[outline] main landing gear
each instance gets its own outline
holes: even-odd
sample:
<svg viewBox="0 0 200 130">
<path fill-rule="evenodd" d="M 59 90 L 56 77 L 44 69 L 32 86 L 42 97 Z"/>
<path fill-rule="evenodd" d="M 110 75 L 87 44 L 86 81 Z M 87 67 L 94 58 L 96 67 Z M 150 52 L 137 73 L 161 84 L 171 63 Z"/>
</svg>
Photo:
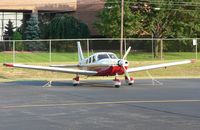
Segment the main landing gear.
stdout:
<svg viewBox="0 0 200 130">
<path fill-rule="evenodd" d="M 80 82 L 78 74 L 74 79 L 73 77 L 73 86 L 77 86 L 81 83 Z"/>
<path fill-rule="evenodd" d="M 118 88 L 121 86 L 121 82 L 120 79 L 116 78 L 118 77 L 116 75 L 114 81 L 113 79 L 114 83 L 114 85 L 117 89 Z"/>
</svg>

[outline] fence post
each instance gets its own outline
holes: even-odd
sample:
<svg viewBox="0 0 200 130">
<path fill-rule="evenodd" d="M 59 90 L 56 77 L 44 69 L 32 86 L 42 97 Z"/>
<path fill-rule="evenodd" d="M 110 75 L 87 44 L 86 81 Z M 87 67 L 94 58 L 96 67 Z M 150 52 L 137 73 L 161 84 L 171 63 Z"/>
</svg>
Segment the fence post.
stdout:
<svg viewBox="0 0 200 130">
<path fill-rule="evenodd" d="M 163 60 L 163 39 L 161 39 L 160 46 L 160 52 L 161 60 Z"/>
<path fill-rule="evenodd" d="M 198 41 L 196 44 L 196 61 L 198 58 Z"/>
<path fill-rule="evenodd" d="M 154 42 L 153 33 L 152 36 L 152 61 L 154 58 Z"/>
<path fill-rule="evenodd" d="M 15 40 L 13 40 L 13 62 L 14 64 L 16 59 L 15 46 Z"/>
<path fill-rule="evenodd" d="M 52 50 L 51 46 L 52 48 L 51 39 L 49 42 L 49 64 L 53 63 L 52 62 Z"/>
<path fill-rule="evenodd" d="M 89 39 L 87 39 L 87 54 L 89 58 Z"/>
<path fill-rule="evenodd" d="M 124 42 L 124 52 L 126 52 L 127 48 L 127 42 L 125 41 L 127 41 L 125 37 Z"/>
<path fill-rule="evenodd" d="M 195 55 L 197 61 L 198 56 L 197 58 L 198 54 L 198 44 L 197 39 L 193 39 L 193 46 L 197 47 L 195 49 Z"/>
</svg>

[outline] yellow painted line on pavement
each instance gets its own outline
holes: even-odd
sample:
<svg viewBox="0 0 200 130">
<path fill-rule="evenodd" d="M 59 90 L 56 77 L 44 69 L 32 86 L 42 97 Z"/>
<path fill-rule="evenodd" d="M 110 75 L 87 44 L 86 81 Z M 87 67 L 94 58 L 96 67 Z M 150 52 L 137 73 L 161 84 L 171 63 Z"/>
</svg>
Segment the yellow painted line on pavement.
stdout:
<svg viewBox="0 0 200 130">
<path fill-rule="evenodd" d="M 33 104 L 11 105 L 0 105 L 0 109 L 18 108 L 24 108 L 41 107 L 50 107 L 67 106 L 73 106 L 90 105 L 98 105 L 115 104 L 125 104 L 134 103 L 132 104 L 137 103 L 183 103 L 196 102 L 200 102 L 200 100 L 147 100 L 145 101 L 141 100 L 135 101 L 131 100 L 133 101 L 121 101 L 105 102 L 87 102 L 71 103 L 63 103 L 55 104 L 57 103 L 53 104 Z"/>
</svg>

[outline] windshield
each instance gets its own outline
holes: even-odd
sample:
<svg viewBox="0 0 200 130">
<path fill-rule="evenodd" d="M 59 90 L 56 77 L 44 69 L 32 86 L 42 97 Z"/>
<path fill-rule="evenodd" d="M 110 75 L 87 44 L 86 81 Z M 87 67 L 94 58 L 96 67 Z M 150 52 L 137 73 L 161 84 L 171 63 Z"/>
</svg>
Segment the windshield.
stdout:
<svg viewBox="0 0 200 130">
<path fill-rule="evenodd" d="M 98 60 L 109 58 L 107 54 L 99 54 L 98 56 Z"/>
<path fill-rule="evenodd" d="M 108 54 L 111 59 L 117 59 L 116 55 L 112 54 Z"/>
</svg>

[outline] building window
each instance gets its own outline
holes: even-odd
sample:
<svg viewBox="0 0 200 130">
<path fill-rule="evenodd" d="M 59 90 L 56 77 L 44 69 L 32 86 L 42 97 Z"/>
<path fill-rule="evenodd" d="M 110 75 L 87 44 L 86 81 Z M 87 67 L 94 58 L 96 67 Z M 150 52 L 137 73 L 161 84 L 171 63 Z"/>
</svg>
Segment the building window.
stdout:
<svg viewBox="0 0 200 130">
<path fill-rule="evenodd" d="M 23 13 L 15 12 L 0 12 L 0 40 L 3 40 L 3 36 L 5 31 L 5 27 L 7 23 L 8 25 L 8 21 L 11 20 L 11 23 L 12 21 L 14 27 L 16 27 L 16 28 L 21 26 L 23 17 Z"/>
</svg>

